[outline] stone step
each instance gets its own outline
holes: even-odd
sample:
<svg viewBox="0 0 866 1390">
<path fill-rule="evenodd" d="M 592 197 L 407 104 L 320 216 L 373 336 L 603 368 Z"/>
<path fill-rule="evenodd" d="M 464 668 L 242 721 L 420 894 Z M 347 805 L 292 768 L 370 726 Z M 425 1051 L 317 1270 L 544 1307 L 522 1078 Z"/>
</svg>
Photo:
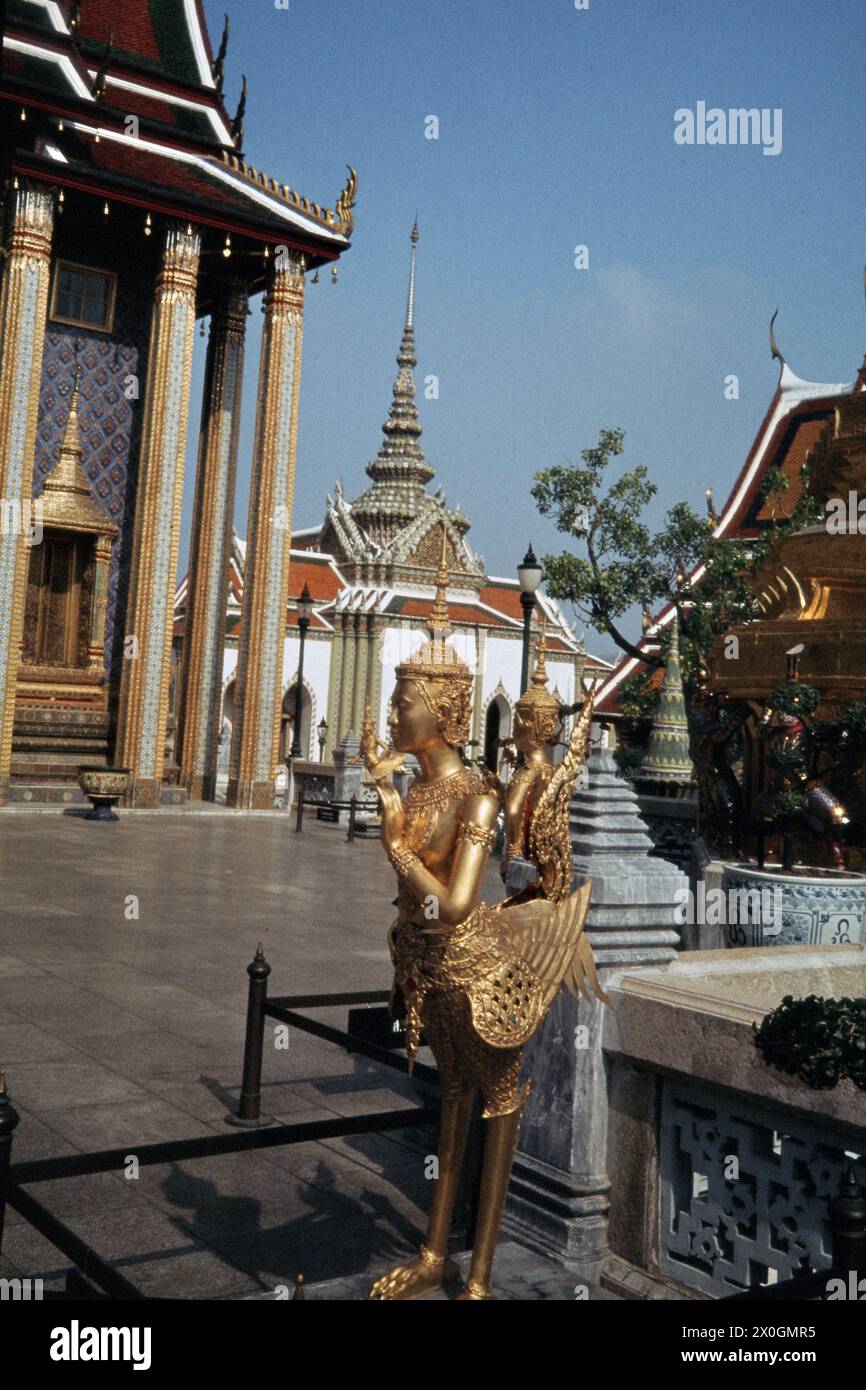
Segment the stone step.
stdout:
<svg viewBox="0 0 866 1390">
<path fill-rule="evenodd" d="M 12 781 L 9 786 L 8 803 L 13 804 L 33 804 L 90 805 L 89 800 L 75 782 L 40 782 L 39 781 Z M 180 806 L 188 804 L 188 793 L 186 788 L 174 786 L 162 786 L 160 794 L 160 806 Z"/>
</svg>

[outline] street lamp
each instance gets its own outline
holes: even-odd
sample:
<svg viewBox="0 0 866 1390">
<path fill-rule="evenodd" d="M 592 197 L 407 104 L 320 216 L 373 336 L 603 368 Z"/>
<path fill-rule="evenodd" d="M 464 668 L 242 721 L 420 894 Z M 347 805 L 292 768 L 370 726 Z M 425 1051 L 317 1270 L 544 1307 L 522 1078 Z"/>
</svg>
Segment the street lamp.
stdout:
<svg viewBox="0 0 866 1390">
<path fill-rule="evenodd" d="M 295 711 L 293 735 L 290 753 L 291 758 L 298 758 L 302 755 L 301 737 L 302 685 L 305 641 L 313 610 L 313 603 L 306 583 L 296 602 L 300 640 L 295 705 Z"/>
<path fill-rule="evenodd" d="M 524 618 L 520 695 L 524 693 L 528 687 L 530 630 L 532 614 L 536 604 L 535 595 L 541 581 L 543 570 L 534 553 L 531 543 L 524 558 L 518 567 L 517 574 L 521 589 L 520 599 Z"/>
<path fill-rule="evenodd" d="M 328 728 L 327 720 L 324 716 L 317 727 L 318 740 L 320 755 L 320 761 L 324 761 L 324 749 L 327 738 Z"/>
</svg>

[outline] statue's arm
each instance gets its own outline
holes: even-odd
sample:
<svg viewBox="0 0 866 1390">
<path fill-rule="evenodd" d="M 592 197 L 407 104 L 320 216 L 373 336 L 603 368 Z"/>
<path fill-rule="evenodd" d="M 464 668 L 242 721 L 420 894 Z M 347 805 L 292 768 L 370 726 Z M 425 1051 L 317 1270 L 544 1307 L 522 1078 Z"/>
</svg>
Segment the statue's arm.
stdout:
<svg viewBox="0 0 866 1390">
<path fill-rule="evenodd" d="M 498 798 L 491 794 L 468 797 L 458 813 L 457 843 L 448 884 L 443 884 L 403 842 L 402 838 L 388 848 L 389 857 L 399 876 L 422 902 L 428 899 L 435 899 L 435 909 L 431 916 L 448 925 L 456 925 L 465 919 L 476 905 L 482 878 L 493 842 L 499 806 Z"/>
<path fill-rule="evenodd" d="M 520 770 L 511 780 L 505 798 L 505 844 L 502 862 L 503 873 L 509 859 L 525 853 L 525 824 L 526 804 L 535 780 L 526 770 Z"/>
</svg>

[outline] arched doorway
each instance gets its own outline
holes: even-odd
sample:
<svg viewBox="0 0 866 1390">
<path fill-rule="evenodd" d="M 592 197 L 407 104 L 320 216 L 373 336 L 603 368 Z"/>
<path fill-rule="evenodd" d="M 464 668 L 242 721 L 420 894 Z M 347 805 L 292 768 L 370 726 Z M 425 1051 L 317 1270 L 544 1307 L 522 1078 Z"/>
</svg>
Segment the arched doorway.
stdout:
<svg viewBox="0 0 866 1390">
<path fill-rule="evenodd" d="M 511 730 L 511 710 L 507 700 L 501 695 L 497 695 L 491 701 L 486 711 L 484 738 L 484 764 L 492 772 L 497 773 L 501 756 L 498 740 L 508 737 Z"/>
<path fill-rule="evenodd" d="M 297 682 L 293 682 L 284 695 L 282 705 L 281 728 L 281 755 L 285 761 L 290 757 L 294 734 L 294 725 L 296 710 L 296 698 Z M 309 691 L 302 684 L 301 691 L 301 713 L 300 736 L 301 758 L 307 759 L 312 757 L 311 742 L 312 702 Z"/>
</svg>

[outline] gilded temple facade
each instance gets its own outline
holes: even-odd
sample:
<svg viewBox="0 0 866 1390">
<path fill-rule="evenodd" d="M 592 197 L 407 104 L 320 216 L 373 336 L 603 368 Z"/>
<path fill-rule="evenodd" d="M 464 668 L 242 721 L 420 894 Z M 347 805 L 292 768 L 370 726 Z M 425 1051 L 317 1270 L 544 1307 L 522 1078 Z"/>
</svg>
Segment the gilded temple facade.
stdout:
<svg viewBox="0 0 866 1390">
<path fill-rule="evenodd" d="M 199 0 L 8 1 L 2 66 L 3 258 L 0 303 L 0 800 L 72 800 L 80 763 L 111 764 L 130 769 L 130 802 L 141 806 L 213 793 L 222 703 L 225 633 L 245 330 L 251 296 L 264 292 L 264 317 L 244 576 L 246 600 L 233 648 L 238 666 L 229 801 L 240 807 L 271 805 L 282 723 L 282 651 L 287 603 L 306 274 L 335 262 L 350 244 L 355 190 L 353 171 L 332 212 L 248 165 L 243 154 L 245 86 L 233 117 L 222 97 L 227 34 L 214 53 Z M 210 322 L 200 436 L 182 670 L 174 670 L 172 643 L 187 430 L 190 414 L 195 323 Z"/>
</svg>

